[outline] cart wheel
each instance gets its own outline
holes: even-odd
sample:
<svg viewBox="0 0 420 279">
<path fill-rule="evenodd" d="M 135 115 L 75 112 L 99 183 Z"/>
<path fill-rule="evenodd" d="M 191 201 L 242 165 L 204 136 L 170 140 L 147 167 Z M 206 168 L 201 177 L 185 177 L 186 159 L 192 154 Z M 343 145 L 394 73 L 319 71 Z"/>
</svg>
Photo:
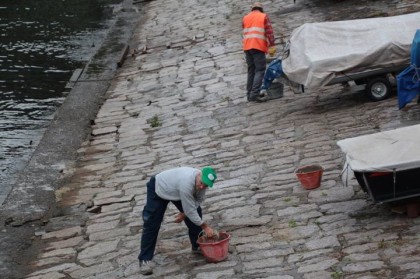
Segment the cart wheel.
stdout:
<svg viewBox="0 0 420 279">
<path fill-rule="evenodd" d="M 388 98 L 391 94 L 391 85 L 388 79 L 384 77 L 377 77 L 370 79 L 366 87 L 366 92 L 369 98 L 373 101 L 380 101 Z"/>
</svg>

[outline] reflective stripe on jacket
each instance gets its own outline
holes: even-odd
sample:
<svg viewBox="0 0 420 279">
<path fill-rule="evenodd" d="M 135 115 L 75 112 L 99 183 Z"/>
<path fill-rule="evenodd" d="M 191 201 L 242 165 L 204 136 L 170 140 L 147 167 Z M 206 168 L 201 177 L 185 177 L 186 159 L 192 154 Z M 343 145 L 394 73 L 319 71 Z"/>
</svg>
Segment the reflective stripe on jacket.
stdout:
<svg viewBox="0 0 420 279">
<path fill-rule="evenodd" d="M 266 14 L 259 11 L 253 11 L 247 15 L 243 19 L 243 50 L 255 49 L 260 50 L 266 53 L 268 52 L 268 47 L 269 43 L 267 38 L 265 34 L 265 24 Z"/>
</svg>

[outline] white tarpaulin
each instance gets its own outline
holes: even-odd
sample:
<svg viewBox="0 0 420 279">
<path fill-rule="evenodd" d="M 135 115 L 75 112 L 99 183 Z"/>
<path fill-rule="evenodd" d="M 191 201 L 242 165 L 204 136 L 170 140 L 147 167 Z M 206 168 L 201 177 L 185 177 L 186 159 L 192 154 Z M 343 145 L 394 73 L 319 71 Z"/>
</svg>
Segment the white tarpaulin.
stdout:
<svg viewBox="0 0 420 279">
<path fill-rule="evenodd" d="M 415 125 L 388 131 L 341 140 L 336 143 L 346 155 L 346 162 L 353 171 L 363 172 L 376 171 L 382 172 L 389 171 L 398 171 L 417 168 L 420 168 L 420 125 Z"/>
<path fill-rule="evenodd" d="M 410 49 L 416 30 L 420 28 L 420 12 L 400 16 L 317 23 L 307 23 L 294 30 L 290 38 L 290 55 L 282 62 L 283 69 L 288 79 L 309 88 L 318 88 L 327 84 L 334 78 L 341 75 L 408 64 L 410 60 Z"/>
</svg>

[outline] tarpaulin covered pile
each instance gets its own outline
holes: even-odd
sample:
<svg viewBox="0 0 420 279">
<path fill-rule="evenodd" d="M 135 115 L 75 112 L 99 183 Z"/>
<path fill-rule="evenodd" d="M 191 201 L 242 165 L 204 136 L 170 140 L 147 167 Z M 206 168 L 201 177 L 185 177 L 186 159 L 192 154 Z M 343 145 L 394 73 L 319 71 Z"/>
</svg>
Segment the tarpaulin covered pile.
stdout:
<svg viewBox="0 0 420 279">
<path fill-rule="evenodd" d="M 338 76 L 394 66 L 409 65 L 410 59 L 410 51 L 413 37 L 420 25 L 420 12 L 399 16 L 317 23 L 307 23 L 294 30 L 290 38 L 290 55 L 282 61 L 283 71 L 289 79 L 303 85 L 309 89 L 322 87 Z"/>
<path fill-rule="evenodd" d="M 419 182 L 420 164 L 420 147 L 418 149 L 420 133 L 420 124 L 388 131 L 341 140 L 337 142 L 342 151 L 346 154 L 346 161 L 341 176 L 343 185 L 347 186 L 354 175 L 362 189 L 369 194 L 373 201 L 378 202 L 386 202 L 410 198 L 420 196 L 420 186 Z"/>
<path fill-rule="evenodd" d="M 419 146 L 420 132 L 420 124 L 393 130 L 341 140 L 336 143 L 346 155 L 346 164 L 354 171 L 358 171 L 362 172 L 371 171 L 384 172 L 405 170 L 409 169 L 420 168 L 420 150 Z"/>
<path fill-rule="evenodd" d="M 416 96 L 420 94 L 420 29 L 417 31 L 413 40 L 411 51 L 411 65 L 398 75 L 397 79 L 398 95 L 399 109 L 404 108 L 406 104 L 410 103 Z M 418 27 L 420 28 L 420 24 Z"/>
</svg>

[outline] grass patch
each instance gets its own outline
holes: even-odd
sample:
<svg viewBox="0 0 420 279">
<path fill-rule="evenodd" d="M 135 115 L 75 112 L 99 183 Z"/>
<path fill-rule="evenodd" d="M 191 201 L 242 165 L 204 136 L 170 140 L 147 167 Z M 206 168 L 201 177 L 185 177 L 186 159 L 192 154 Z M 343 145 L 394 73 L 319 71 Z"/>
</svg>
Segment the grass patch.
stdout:
<svg viewBox="0 0 420 279">
<path fill-rule="evenodd" d="M 297 224 L 295 220 L 290 220 L 288 223 L 289 227 L 293 228 L 297 226 Z"/>
<path fill-rule="evenodd" d="M 159 118 L 157 114 L 155 114 L 148 122 L 152 128 L 154 128 L 162 126 L 162 122 Z"/>
<path fill-rule="evenodd" d="M 336 271 L 332 273 L 331 274 L 331 278 L 336 279 L 344 278 L 343 277 L 343 273 L 340 271 Z"/>
</svg>

